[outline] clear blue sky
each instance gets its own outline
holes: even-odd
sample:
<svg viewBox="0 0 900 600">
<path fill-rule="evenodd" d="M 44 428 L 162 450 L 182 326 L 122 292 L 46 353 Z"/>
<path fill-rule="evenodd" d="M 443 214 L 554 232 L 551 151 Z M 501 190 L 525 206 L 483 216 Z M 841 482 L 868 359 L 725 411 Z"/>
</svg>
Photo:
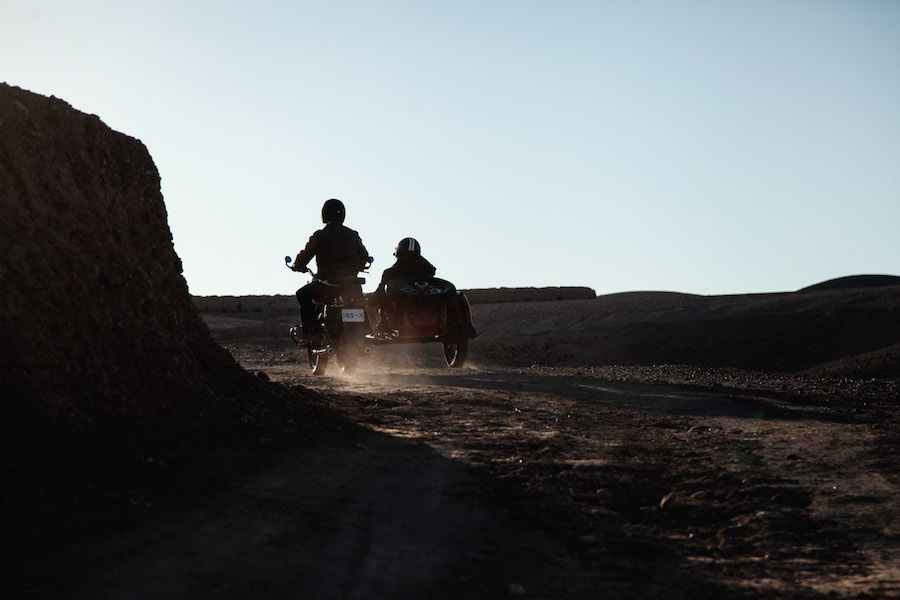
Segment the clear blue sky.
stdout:
<svg viewBox="0 0 900 600">
<path fill-rule="evenodd" d="M 159 170 L 173 237 L 191 292 L 200 295 L 293 293 L 307 278 L 286 270 L 282 257 L 295 254 L 317 227 L 323 201 L 336 196 L 348 205 L 347 225 L 357 229 L 376 261 L 369 286 L 390 263 L 397 240 L 414 235 L 441 275 L 462 288 L 570 285 L 588 285 L 601 294 L 637 290 L 666 290 L 708 294 L 786 291 L 847 274 L 900 272 L 900 2 L 889 0 L 618 1 L 438 0 L 321 1 L 61 0 L 6 0 L 0 25 L 0 81 L 62 99 L 146 144 Z"/>
</svg>

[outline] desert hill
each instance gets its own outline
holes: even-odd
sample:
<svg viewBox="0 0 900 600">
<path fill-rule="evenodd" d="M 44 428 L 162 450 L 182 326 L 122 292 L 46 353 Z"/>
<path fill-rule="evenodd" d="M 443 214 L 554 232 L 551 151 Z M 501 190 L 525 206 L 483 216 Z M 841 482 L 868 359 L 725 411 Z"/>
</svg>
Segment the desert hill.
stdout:
<svg viewBox="0 0 900 600">
<path fill-rule="evenodd" d="M 787 293 L 716 296 L 661 293 L 638 293 L 601 296 L 592 301 L 475 306 L 473 311 L 481 332 L 472 349 L 500 365 L 525 366 L 533 363 L 561 366 L 682 364 L 709 367 L 726 367 L 849 377 L 900 377 L 900 286 L 845 288 Z"/>
<path fill-rule="evenodd" d="M 678 364 L 705 367 L 727 367 L 848 377 L 900 377 L 900 288 L 890 276 L 845 277 L 795 292 L 714 296 L 666 292 L 627 292 L 594 297 L 590 288 L 503 289 L 479 290 L 471 307 L 479 336 L 470 343 L 471 358 L 484 363 L 517 367 L 540 365 L 567 367 Z M 238 338 L 281 339 L 296 319 L 296 302 L 292 296 L 256 297 L 194 297 L 215 337 L 225 342 Z M 556 298 L 561 290 L 588 290 L 590 295 Z"/>
<path fill-rule="evenodd" d="M 869 287 L 896 286 L 900 285 L 900 277 L 891 275 L 864 274 L 837 278 L 822 282 L 803 288 L 798 291 L 813 291 L 862 288 Z"/>
</svg>

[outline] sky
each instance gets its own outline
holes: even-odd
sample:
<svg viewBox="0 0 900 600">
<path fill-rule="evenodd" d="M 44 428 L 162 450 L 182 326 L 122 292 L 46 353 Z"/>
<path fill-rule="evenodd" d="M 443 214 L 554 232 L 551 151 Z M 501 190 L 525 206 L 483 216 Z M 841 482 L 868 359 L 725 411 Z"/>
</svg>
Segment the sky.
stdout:
<svg viewBox="0 0 900 600">
<path fill-rule="evenodd" d="M 191 294 L 200 295 L 292 294 L 308 277 L 285 269 L 283 256 L 296 254 L 321 224 L 320 208 L 329 197 L 347 204 L 346 225 L 358 231 L 375 260 L 365 290 L 373 290 L 399 239 L 414 236 L 441 276 L 461 288 L 587 286 L 602 294 L 656 289 L 709 295 L 790 291 L 839 276 L 900 273 L 900 2 L 892 0 L 455 0 L 283 0 L 140 0 L 5 0 L 0 21 L 0 81 L 58 99 L 145 143 L 158 169 L 173 238 Z"/>
</svg>

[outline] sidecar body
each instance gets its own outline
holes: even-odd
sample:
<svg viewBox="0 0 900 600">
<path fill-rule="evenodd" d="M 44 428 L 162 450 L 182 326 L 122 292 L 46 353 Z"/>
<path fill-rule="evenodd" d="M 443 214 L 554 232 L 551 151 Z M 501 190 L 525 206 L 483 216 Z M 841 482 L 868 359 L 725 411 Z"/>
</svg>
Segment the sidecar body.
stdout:
<svg viewBox="0 0 900 600">
<path fill-rule="evenodd" d="M 369 321 L 373 325 L 372 332 L 366 336 L 371 343 L 378 344 L 419 343 L 439 342 L 443 345 L 445 358 L 449 367 L 461 367 L 466 360 L 468 341 L 476 335 L 467 298 L 448 281 L 433 277 L 413 279 L 393 279 L 387 285 L 387 293 L 380 306 L 370 308 Z"/>
</svg>

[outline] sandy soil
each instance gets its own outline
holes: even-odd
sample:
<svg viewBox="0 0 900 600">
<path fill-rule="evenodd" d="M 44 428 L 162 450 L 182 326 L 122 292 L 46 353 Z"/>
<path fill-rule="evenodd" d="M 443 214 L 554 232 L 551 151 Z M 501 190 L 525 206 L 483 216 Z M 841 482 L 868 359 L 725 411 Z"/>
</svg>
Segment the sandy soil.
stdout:
<svg viewBox="0 0 900 600">
<path fill-rule="evenodd" d="M 317 391 L 312 404 L 333 417 L 321 430 L 300 435 L 259 426 L 254 440 L 211 448 L 181 470 L 194 473 L 219 473 L 215 484 L 155 494 L 146 515 L 93 540 L 57 549 L 36 564 L 26 562 L 17 569 L 15 590 L 25 596 L 105 597 L 520 598 L 751 598 L 900 597 L 896 382 L 810 379 L 737 370 L 677 367 L 514 368 L 474 364 L 459 371 L 442 367 L 439 347 L 378 348 L 353 377 L 312 378 L 296 348 L 278 340 L 224 343 L 244 367 L 288 388 L 299 386 Z"/>
</svg>

